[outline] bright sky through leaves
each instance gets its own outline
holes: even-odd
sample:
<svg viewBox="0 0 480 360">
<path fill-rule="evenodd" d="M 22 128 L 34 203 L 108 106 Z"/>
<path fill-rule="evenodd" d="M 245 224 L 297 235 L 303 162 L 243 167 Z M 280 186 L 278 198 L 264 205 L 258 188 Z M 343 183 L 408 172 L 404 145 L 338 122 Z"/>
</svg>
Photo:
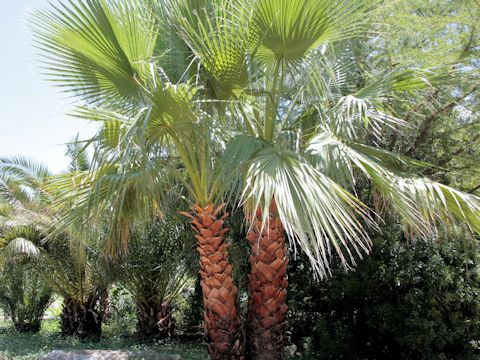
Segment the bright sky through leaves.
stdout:
<svg viewBox="0 0 480 360">
<path fill-rule="evenodd" d="M 42 8 L 49 5 L 47 0 L 23 0 L 11 1 L 1 0 L 0 29 L 2 36 L 2 52 L 0 58 L 0 73 L 2 80 L 0 91 L 0 156 L 9 156 L 15 154 L 23 155 L 44 163 L 56 172 L 60 172 L 68 167 L 68 160 L 65 156 L 65 143 L 69 141 L 79 132 L 81 138 L 86 138 L 92 135 L 95 129 L 94 125 L 65 115 L 72 107 L 72 101 L 62 94 L 44 79 L 41 73 L 38 53 L 33 46 L 32 36 L 28 24 L 28 18 L 32 9 Z"/>
</svg>

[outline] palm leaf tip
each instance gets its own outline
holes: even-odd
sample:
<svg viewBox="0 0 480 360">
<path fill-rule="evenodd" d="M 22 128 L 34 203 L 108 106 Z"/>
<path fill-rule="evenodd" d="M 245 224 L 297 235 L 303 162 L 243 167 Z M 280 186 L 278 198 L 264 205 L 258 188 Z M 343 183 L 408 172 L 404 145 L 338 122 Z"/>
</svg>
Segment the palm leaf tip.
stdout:
<svg viewBox="0 0 480 360">
<path fill-rule="evenodd" d="M 448 227 L 461 222 L 475 232 L 480 233 L 480 199 L 473 195 L 464 193 L 445 185 L 414 175 L 407 171 L 415 168 L 428 166 L 427 164 L 376 148 L 341 140 L 330 133 L 325 131 L 312 138 L 308 150 L 317 166 L 335 179 L 340 179 L 348 186 L 355 186 L 353 169 L 356 168 L 370 180 L 383 201 L 390 205 L 400 216 L 402 220 L 412 231 L 423 236 L 429 236 L 433 230 L 440 226 Z"/>
<path fill-rule="evenodd" d="M 156 32 L 154 31 L 155 19 L 147 10 L 147 2 L 139 1 L 120 1 L 116 2 L 96 0 L 84 0 L 79 2 L 66 1 L 51 5 L 51 11 L 39 10 L 34 13 L 31 21 L 36 43 L 42 55 L 47 78 L 57 85 L 89 102 L 104 103 L 115 100 L 119 105 L 122 101 L 135 99 L 140 91 L 139 80 L 145 77 L 154 49 Z M 132 12 L 141 12 L 142 16 L 132 16 Z"/>
</svg>

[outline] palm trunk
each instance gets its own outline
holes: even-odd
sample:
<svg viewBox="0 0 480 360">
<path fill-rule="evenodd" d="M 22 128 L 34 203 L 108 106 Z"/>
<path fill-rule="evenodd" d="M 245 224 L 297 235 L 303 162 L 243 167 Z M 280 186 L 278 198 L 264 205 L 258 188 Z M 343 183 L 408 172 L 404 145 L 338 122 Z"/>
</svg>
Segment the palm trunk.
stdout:
<svg viewBox="0 0 480 360">
<path fill-rule="evenodd" d="M 250 259 L 251 271 L 249 276 L 248 331 L 248 345 L 251 359 L 276 360 L 282 358 L 284 343 L 285 319 L 288 308 L 285 301 L 287 293 L 287 270 L 288 260 L 284 229 L 276 210 L 276 204 L 272 201 L 268 222 L 262 229 L 262 211 L 257 211 L 256 215 L 251 221 L 251 227 L 246 237 L 252 246 Z"/>
<path fill-rule="evenodd" d="M 137 301 L 137 335 L 142 339 L 151 341 L 164 339 L 173 335 L 174 334 L 175 324 L 172 314 L 171 308 L 169 304 L 143 301 Z"/>
<path fill-rule="evenodd" d="M 102 327 L 103 313 L 96 308 L 98 298 L 90 297 L 84 304 L 80 306 L 79 316 L 78 337 L 81 342 L 90 341 L 100 341 L 102 332 Z"/>
<path fill-rule="evenodd" d="M 79 322 L 78 315 L 79 317 L 80 304 L 70 297 L 68 296 L 64 296 L 63 307 L 61 317 L 61 324 L 60 324 L 62 336 L 72 336 L 76 334 L 78 330 Z"/>
<path fill-rule="evenodd" d="M 224 234 L 229 230 L 223 226 L 228 214 L 218 217 L 218 213 L 223 209 L 223 205 L 215 209 L 213 205 L 209 205 L 203 208 L 197 205 L 194 209 L 193 215 L 185 214 L 192 219 L 193 228 L 196 232 L 197 248 L 200 255 L 200 283 L 202 288 L 204 308 L 204 327 L 207 339 L 210 358 L 216 360 L 242 359 L 242 346 L 240 324 L 237 307 L 237 295 L 238 291 L 233 281 L 232 272 L 232 266 L 228 260 L 227 245 L 224 241 Z"/>
</svg>

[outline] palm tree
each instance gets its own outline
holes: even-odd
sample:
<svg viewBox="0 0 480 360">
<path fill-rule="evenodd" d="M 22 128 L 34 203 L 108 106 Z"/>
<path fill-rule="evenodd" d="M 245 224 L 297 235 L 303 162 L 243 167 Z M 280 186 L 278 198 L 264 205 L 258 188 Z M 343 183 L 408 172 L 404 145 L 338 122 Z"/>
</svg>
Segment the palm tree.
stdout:
<svg viewBox="0 0 480 360">
<path fill-rule="evenodd" d="M 232 277 L 232 267 L 228 261 L 227 245 L 223 242 L 226 230 L 223 225 L 228 214 L 221 214 L 224 205 L 214 204 L 215 190 L 212 169 L 218 134 L 221 130 L 215 119 L 207 115 L 222 108 L 209 101 L 197 101 L 200 87 L 183 79 L 190 73 L 200 76 L 193 65 L 191 51 L 180 36 L 170 8 L 166 6 L 153 8 L 150 1 L 109 1 L 90 0 L 62 5 L 53 11 L 38 12 L 35 17 L 35 33 L 46 58 L 51 76 L 59 84 L 80 97 L 87 104 L 77 113 L 82 117 L 103 122 L 99 140 L 107 149 L 102 150 L 103 163 L 89 183 L 96 183 L 97 195 L 109 185 L 109 192 L 125 206 L 129 204 L 125 199 L 144 198 L 150 189 L 136 197 L 140 188 L 130 184 L 148 183 L 148 190 L 156 185 L 152 171 L 159 168 L 151 165 L 150 159 L 157 159 L 165 166 L 169 166 L 188 191 L 195 204 L 191 214 L 183 213 L 190 218 L 197 233 L 201 281 L 204 296 L 205 318 L 204 325 L 210 343 L 209 350 L 212 358 L 235 358 L 240 351 L 239 324 L 236 303 L 237 290 Z M 125 250 L 128 231 L 127 208 L 117 206 L 118 213 L 113 222 L 122 233 L 118 238 L 124 240 L 123 249 Z M 180 169 L 175 162 L 162 161 L 171 157 L 180 159 Z M 85 182 L 80 180 L 77 188 L 84 195 Z M 107 206 L 112 197 L 106 196 L 103 202 Z M 153 187 L 156 198 L 162 189 Z M 90 197 L 83 204 L 93 203 Z M 122 189 L 120 199 L 117 189 Z M 103 171 L 107 176 L 100 176 Z"/>
<path fill-rule="evenodd" d="M 130 244 L 128 256 L 119 266 L 120 274 L 119 278 L 128 290 L 135 297 L 137 308 L 137 335 L 144 340 L 159 340 L 173 335 L 175 327 L 175 322 L 172 315 L 172 304 L 191 276 L 188 252 L 193 249 L 185 237 L 192 237 L 186 226 L 185 221 L 181 222 L 178 215 L 167 214 L 163 219 L 157 219 L 149 226 L 145 227 L 143 223 L 139 226 L 133 226 L 130 230 Z"/>
<path fill-rule="evenodd" d="M 43 255 L 38 249 L 37 245 L 42 237 L 41 232 L 32 225 L 22 224 L 20 219 L 15 216 L 13 210 L 5 219 L 5 223 L 0 232 L 0 304 L 13 323 L 16 330 L 20 332 L 38 332 L 45 312 L 52 302 L 52 289 L 48 283 L 37 270 L 43 259 Z"/>
<path fill-rule="evenodd" d="M 363 71 L 349 65 L 351 57 L 344 42 L 362 32 L 374 2 L 363 0 L 208 0 L 116 1 L 86 0 L 36 14 L 36 34 L 47 60 L 49 76 L 65 89 L 80 97 L 86 105 L 78 112 L 82 117 L 103 122 L 102 142 L 115 149 L 103 157 L 116 178 L 132 174 L 132 152 L 139 155 L 141 164 L 162 160 L 169 166 L 188 191 L 195 205 L 193 214 L 188 214 L 197 233 L 205 311 L 205 327 L 211 342 L 209 347 L 211 358 L 237 358 L 240 346 L 238 312 L 235 305 L 237 289 L 233 282 L 224 236 L 223 194 L 228 193 L 227 200 L 241 204 L 250 225 L 248 239 L 252 245 L 249 299 L 249 349 L 252 358 L 276 359 L 282 356 L 288 264 L 286 236 L 309 257 L 318 276 L 329 275 L 329 258 L 335 251 L 347 268 L 355 264 L 355 258 L 369 252 L 370 243 L 365 225 L 375 226 L 375 215 L 354 194 L 358 174 L 370 180 L 377 190 L 377 211 L 387 204 L 397 211 L 410 231 L 425 234 L 441 222 L 463 221 L 476 231 L 480 229 L 478 198 L 411 174 L 419 163 L 380 149 L 374 142 L 381 142 L 383 126 L 403 126 L 387 103 L 405 91 L 413 91 L 444 82 L 450 75 L 448 68 L 415 70 L 402 69 L 386 74 L 376 74 L 363 82 L 356 82 L 354 76 Z M 159 193 L 150 185 L 145 193 Z M 214 160 L 223 153 L 220 163 Z M 130 188 L 119 182 L 124 191 Z"/>
<path fill-rule="evenodd" d="M 261 0 L 252 2 L 247 29 L 240 37 L 244 39 L 253 38 L 254 44 L 243 56 L 251 73 L 244 96 L 250 96 L 241 113 L 254 128 L 247 126 L 227 144 L 223 157 L 223 178 L 231 197 L 236 198 L 244 207 L 250 228 L 247 238 L 253 247 L 250 259 L 248 341 L 251 358 L 266 359 L 279 359 L 283 351 L 284 322 L 286 313 L 287 263 L 286 234 L 310 259 L 313 268 L 321 278 L 329 273 L 329 258 L 334 250 L 347 268 L 355 264 L 355 257 L 369 252 L 370 242 L 364 225 L 375 227 L 375 216 L 380 214 L 380 206 L 373 215 L 356 195 L 356 181 L 360 175 L 368 179 L 376 188 L 379 206 L 387 203 L 400 214 L 406 226 L 424 236 L 437 224 L 455 221 L 466 222 L 475 232 L 480 230 L 480 200 L 475 197 L 415 175 L 415 168 L 426 165 L 383 150 L 373 144 L 382 142 L 382 127 L 406 125 L 396 117 L 387 104 L 404 92 L 442 84 L 452 75 L 449 67 L 434 69 L 402 69 L 386 74 L 377 74 L 364 82 L 358 81 L 365 73 L 353 63 L 345 40 L 358 34 L 368 11 L 372 11 L 370 1 L 301 1 Z M 198 42 L 202 48 L 207 39 Z"/>
<path fill-rule="evenodd" d="M 6 249 L 12 248 L 16 253 L 31 255 L 42 254 L 41 260 L 32 263 L 35 272 L 47 284 L 63 297 L 64 303 L 61 319 L 61 333 L 66 336 L 78 335 L 82 340 L 87 338 L 100 339 L 102 312 L 99 306 L 105 296 L 109 280 L 102 252 L 93 241 L 83 239 L 87 233 L 84 228 L 71 228 L 59 230 L 57 220 L 61 215 L 60 209 L 53 205 L 57 194 L 51 191 L 50 181 L 55 177 L 46 167 L 22 157 L 0 158 L 0 195 L 14 211 L 14 223 L 19 223 L 11 229 L 16 231 L 25 227 L 32 230 L 25 232 L 24 236 L 14 238 L 7 244 Z M 69 147 L 69 152 L 72 156 L 72 165 L 84 163 L 83 155 L 74 150 L 75 146 L 73 142 Z"/>
</svg>

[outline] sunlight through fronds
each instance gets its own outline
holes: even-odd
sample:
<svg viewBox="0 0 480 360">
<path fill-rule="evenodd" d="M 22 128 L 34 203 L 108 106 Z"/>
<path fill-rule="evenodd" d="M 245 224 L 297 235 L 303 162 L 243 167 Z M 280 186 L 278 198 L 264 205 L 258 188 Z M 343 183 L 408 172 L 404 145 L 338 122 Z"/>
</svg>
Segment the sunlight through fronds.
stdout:
<svg viewBox="0 0 480 360">
<path fill-rule="evenodd" d="M 244 205 L 249 218 L 259 210 L 262 210 L 264 226 L 268 226 L 267 222 L 271 201 L 275 201 L 278 212 L 287 233 L 308 256 L 316 273 L 321 276 L 329 274 L 329 262 L 333 250 L 338 254 L 346 267 L 355 264 L 355 256 L 360 257 L 369 252 L 370 241 L 363 225 L 375 226 L 366 206 L 336 183 L 294 153 L 280 149 L 275 146 L 265 146 L 243 163 L 238 161 L 245 157 L 238 141 L 236 149 L 226 150 L 230 153 L 238 153 L 231 164 L 226 164 L 227 168 L 237 165 L 244 170 L 244 188 L 240 195 L 240 202 Z"/>
<path fill-rule="evenodd" d="M 306 55 L 309 51 L 322 44 L 350 38 L 361 33 L 363 24 L 365 23 L 367 10 L 372 9 L 375 1 L 353 0 L 252 0 L 253 12 L 252 27 L 258 40 L 258 49 L 256 49 L 256 56 L 267 64 L 273 64 L 277 59 L 282 59 L 288 62 L 296 62 Z"/>
</svg>

